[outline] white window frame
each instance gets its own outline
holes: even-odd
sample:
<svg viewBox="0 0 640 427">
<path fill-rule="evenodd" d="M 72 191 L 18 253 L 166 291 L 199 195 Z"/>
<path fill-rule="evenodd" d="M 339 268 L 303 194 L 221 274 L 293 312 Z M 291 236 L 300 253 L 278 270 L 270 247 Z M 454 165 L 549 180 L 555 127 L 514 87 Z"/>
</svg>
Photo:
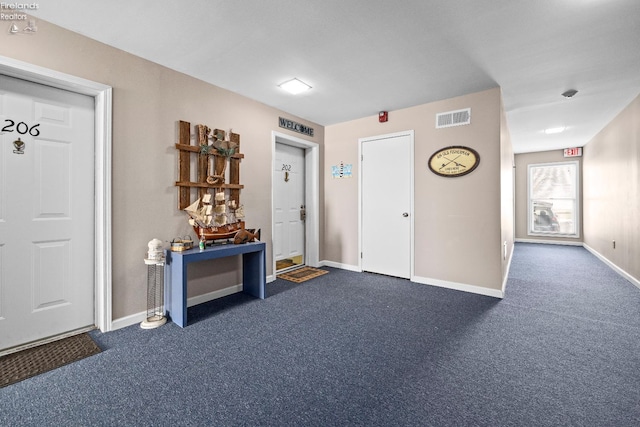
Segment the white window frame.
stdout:
<svg viewBox="0 0 640 427">
<path fill-rule="evenodd" d="M 580 161 L 565 161 L 563 162 L 556 162 L 532 164 L 528 164 L 527 177 L 527 234 L 531 236 L 563 237 L 566 238 L 580 238 L 580 208 L 581 204 L 580 195 Z M 533 208 L 533 203 L 531 179 L 531 172 L 533 168 L 536 168 L 548 166 L 561 166 L 564 165 L 571 165 L 575 167 L 575 180 L 574 184 L 575 194 L 575 210 L 574 215 L 575 233 L 543 232 L 533 230 L 534 219 L 532 218 Z"/>
</svg>

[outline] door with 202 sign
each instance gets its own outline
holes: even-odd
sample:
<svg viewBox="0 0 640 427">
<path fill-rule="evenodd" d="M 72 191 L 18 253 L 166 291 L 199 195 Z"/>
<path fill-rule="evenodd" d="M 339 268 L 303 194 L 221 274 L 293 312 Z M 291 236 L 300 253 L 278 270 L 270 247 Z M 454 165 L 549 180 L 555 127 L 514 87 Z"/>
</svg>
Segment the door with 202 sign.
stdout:
<svg viewBox="0 0 640 427">
<path fill-rule="evenodd" d="M 305 264 L 305 219 L 306 215 L 305 202 L 305 153 L 304 149 L 284 144 L 277 143 L 275 153 L 275 168 L 273 172 L 274 188 L 274 254 L 277 271 L 281 271 Z"/>
</svg>

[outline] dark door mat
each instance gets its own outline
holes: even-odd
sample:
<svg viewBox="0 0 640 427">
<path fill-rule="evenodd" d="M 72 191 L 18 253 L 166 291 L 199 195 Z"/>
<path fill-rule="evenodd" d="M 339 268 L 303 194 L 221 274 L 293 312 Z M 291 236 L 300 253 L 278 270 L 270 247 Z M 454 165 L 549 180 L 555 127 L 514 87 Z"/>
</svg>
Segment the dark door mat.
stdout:
<svg viewBox="0 0 640 427">
<path fill-rule="evenodd" d="M 305 267 L 281 274 L 277 275 L 277 279 L 278 278 L 298 283 L 304 282 L 305 281 L 328 273 L 328 271 L 324 270 L 317 269 L 312 267 Z"/>
<path fill-rule="evenodd" d="M 15 353 L 0 357 L 0 387 L 4 387 L 79 360 L 102 351 L 87 333 L 83 333 L 39 346 L 28 349 Z"/>
</svg>

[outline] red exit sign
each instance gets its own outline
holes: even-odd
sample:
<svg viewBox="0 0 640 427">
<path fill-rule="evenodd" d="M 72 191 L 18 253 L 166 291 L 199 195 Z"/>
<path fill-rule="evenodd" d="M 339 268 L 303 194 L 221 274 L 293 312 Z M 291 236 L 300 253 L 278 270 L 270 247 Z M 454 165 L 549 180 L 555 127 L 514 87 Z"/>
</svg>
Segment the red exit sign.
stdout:
<svg viewBox="0 0 640 427">
<path fill-rule="evenodd" d="M 576 147 L 574 148 L 570 148 L 564 149 L 564 157 L 578 157 L 582 156 L 582 147 Z"/>
</svg>

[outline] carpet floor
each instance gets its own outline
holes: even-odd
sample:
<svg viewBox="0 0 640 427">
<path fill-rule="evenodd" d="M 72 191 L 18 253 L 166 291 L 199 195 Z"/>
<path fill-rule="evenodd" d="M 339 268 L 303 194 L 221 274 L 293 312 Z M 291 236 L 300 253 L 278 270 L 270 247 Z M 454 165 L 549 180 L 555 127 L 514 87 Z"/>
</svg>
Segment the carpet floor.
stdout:
<svg viewBox="0 0 640 427">
<path fill-rule="evenodd" d="M 328 268 L 330 273 L 301 284 L 278 279 L 267 285 L 269 298 L 259 300 L 240 293 L 189 308 L 190 325 L 183 329 L 171 323 L 154 330 L 143 330 L 136 325 L 107 333 L 91 332 L 103 351 L 97 355 L 0 389 L 0 424 L 13 426 L 52 425 L 157 426 L 621 426 L 640 426 L 640 290 L 581 247 L 517 244 L 504 300 L 425 285 L 379 275 Z"/>
</svg>

